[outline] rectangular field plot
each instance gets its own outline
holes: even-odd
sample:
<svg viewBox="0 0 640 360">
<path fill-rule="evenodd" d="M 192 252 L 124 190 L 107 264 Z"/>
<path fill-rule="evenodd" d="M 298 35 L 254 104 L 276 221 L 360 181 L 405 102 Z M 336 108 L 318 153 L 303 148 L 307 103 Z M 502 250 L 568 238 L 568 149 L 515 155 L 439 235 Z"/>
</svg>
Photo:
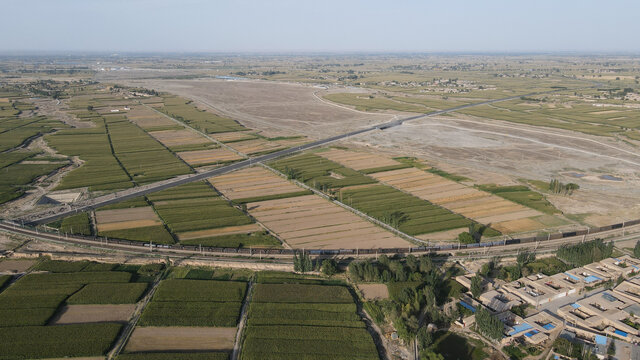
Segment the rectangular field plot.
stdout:
<svg viewBox="0 0 640 360">
<path fill-rule="evenodd" d="M 364 220 L 351 212 L 315 195 L 307 195 L 297 197 L 250 203 L 246 205 L 251 215 L 277 234 L 290 245 L 295 248 L 317 249 L 322 248 L 338 249 L 343 248 L 363 248 L 404 247 L 410 245 L 406 241 Z"/>
<path fill-rule="evenodd" d="M 236 332 L 236 327 L 226 328 L 222 327 L 139 327 L 134 330 L 125 350 L 129 352 L 162 351 L 232 351 L 234 344 Z"/>
<path fill-rule="evenodd" d="M 233 132 L 246 130 L 246 128 L 235 121 L 231 119 L 222 117 L 210 112 L 199 109 L 189 101 L 178 97 L 163 97 L 164 105 L 159 110 L 180 121 L 184 121 L 188 125 L 206 133 L 214 133 Z"/>
<path fill-rule="evenodd" d="M 241 359 L 377 359 L 378 355 L 374 342 L 357 312 L 356 304 L 348 289 L 342 286 L 287 284 L 267 284 L 261 283 L 256 285 L 254 294 L 248 313 L 246 334 L 241 353 Z"/>
<path fill-rule="evenodd" d="M 222 164 L 242 159 L 242 157 L 235 153 L 225 148 L 216 148 L 218 149 L 199 150 L 195 151 L 177 152 L 178 156 L 190 165 L 195 166 L 199 166 L 217 164 Z"/>
<path fill-rule="evenodd" d="M 360 170 L 389 167 L 402 166 L 403 164 L 397 161 L 384 156 L 361 152 L 350 151 L 338 149 L 332 149 L 323 152 L 319 152 L 316 154 L 337 163 L 355 170 Z"/>
<path fill-rule="evenodd" d="M 7 359 L 61 358 L 66 357 L 84 357 L 105 355 L 109 350 L 120 332 L 122 325 L 114 323 L 102 323 L 100 324 L 82 324 L 51 326 L 29 326 L 0 328 L 0 358 Z"/>
<path fill-rule="evenodd" d="M 227 197 L 235 201 L 246 199 L 260 200 L 272 198 L 285 194 L 300 194 L 301 192 L 310 193 L 266 169 L 259 167 L 251 168 L 240 170 L 227 174 L 211 178 L 208 181 Z"/>
<path fill-rule="evenodd" d="M 469 225 L 471 221 L 446 209 L 436 206 L 429 202 L 398 190 L 390 186 L 382 185 L 374 185 L 368 187 L 342 190 L 341 194 L 343 202 L 410 235 L 417 235 L 465 227 Z"/>
<path fill-rule="evenodd" d="M 180 130 L 166 130 L 149 132 L 149 134 L 166 146 L 172 148 L 181 146 L 186 145 L 195 145 L 208 144 L 212 141 L 204 137 L 193 131 L 184 128 Z"/>
<path fill-rule="evenodd" d="M 232 327 L 236 326 L 247 287 L 247 282 L 202 280 L 170 279 L 161 282 L 153 299 L 145 309 L 140 321 L 140 326 L 191 326 Z"/>
<path fill-rule="evenodd" d="M 212 137 L 219 141 L 224 143 L 231 142 L 246 140 L 256 139 L 256 136 L 249 132 L 245 131 L 240 131 L 236 132 L 230 132 L 213 134 Z"/>
<path fill-rule="evenodd" d="M 191 233 L 195 231 L 217 229 L 224 235 L 224 228 L 233 227 L 229 232 L 234 232 L 239 226 L 252 224 L 254 221 L 240 210 L 230 205 L 228 201 L 221 197 L 208 185 L 202 182 L 180 186 L 148 195 L 154 207 L 169 229 L 180 238 L 183 233 Z"/>
<path fill-rule="evenodd" d="M 146 130 L 152 130 L 158 128 L 163 128 L 176 126 L 177 124 L 173 121 L 151 109 L 147 108 L 144 106 L 135 106 L 127 113 L 126 117 L 137 125 Z"/>
<path fill-rule="evenodd" d="M 239 141 L 228 144 L 229 146 L 238 151 L 245 154 L 250 154 L 267 153 L 286 148 L 286 146 L 282 145 L 276 141 L 270 141 L 262 139 L 253 139 L 251 140 Z"/>
<path fill-rule="evenodd" d="M 136 241 L 152 241 L 155 243 L 170 244 L 174 243 L 172 236 L 166 231 L 160 219 L 150 206 L 129 208 L 96 211 L 96 219 L 99 236 L 105 236 L 113 238 L 118 238 Z"/>
<path fill-rule="evenodd" d="M 70 324 L 90 323 L 111 322 L 117 322 L 126 323 L 132 315 L 135 309 L 135 304 L 120 304 L 118 305 L 67 305 L 63 307 L 52 321 L 53 325 Z"/>
<path fill-rule="evenodd" d="M 437 175 L 414 168 L 403 169 L 371 174 L 375 178 L 396 188 L 428 201 L 483 224 L 490 225 L 495 228 L 499 226 L 501 222 L 527 218 L 542 215 L 540 212 L 523 206 L 486 192 L 460 184 Z"/>
<path fill-rule="evenodd" d="M 358 172 L 315 154 L 305 154 L 275 161 L 271 165 L 275 168 L 291 177 L 296 179 L 316 188 L 325 190 L 333 188 L 375 183 L 375 180 Z"/>
</svg>

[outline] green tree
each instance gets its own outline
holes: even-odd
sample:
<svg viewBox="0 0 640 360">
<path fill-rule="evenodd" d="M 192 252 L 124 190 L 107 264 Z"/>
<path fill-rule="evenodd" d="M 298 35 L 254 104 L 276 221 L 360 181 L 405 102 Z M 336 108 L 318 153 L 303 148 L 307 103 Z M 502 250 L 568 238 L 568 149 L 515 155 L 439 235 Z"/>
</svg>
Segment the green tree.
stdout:
<svg viewBox="0 0 640 360">
<path fill-rule="evenodd" d="M 469 244 L 476 243 L 473 236 L 468 232 L 463 232 L 458 235 L 458 241 L 462 244 Z"/>
<path fill-rule="evenodd" d="M 327 259 L 323 260 L 321 269 L 322 273 L 328 276 L 331 276 L 337 273 L 338 269 L 336 261 L 332 259 Z"/>
<path fill-rule="evenodd" d="M 635 246 L 633 251 L 634 257 L 639 258 L 640 258 L 640 241 L 638 241 Z"/>
<path fill-rule="evenodd" d="M 474 297 L 474 298 L 478 298 L 482 292 L 483 288 L 482 283 L 483 281 L 481 276 L 477 275 L 472 278 L 471 279 L 471 289 L 470 287 L 471 292 Z"/>
</svg>

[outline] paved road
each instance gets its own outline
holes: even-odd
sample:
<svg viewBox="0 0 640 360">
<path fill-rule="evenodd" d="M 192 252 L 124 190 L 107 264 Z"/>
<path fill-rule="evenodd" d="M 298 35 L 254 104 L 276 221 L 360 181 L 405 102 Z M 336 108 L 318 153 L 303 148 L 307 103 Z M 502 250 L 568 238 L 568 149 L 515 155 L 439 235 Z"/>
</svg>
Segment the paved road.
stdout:
<svg viewBox="0 0 640 360">
<path fill-rule="evenodd" d="M 79 204 L 73 207 L 66 205 L 50 209 L 44 212 L 27 216 L 16 220 L 30 225 L 45 224 L 79 212 L 91 210 L 103 206 L 119 202 L 184 184 L 201 180 L 220 175 L 247 167 L 257 163 L 265 162 L 331 143 L 340 140 L 375 130 L 382 130 L 401 125 L 406 121 L 416 120 L 427 117 L 435 116 L 457 111 L 462 109 L 516 99 L 522 97 L 527 97 L 535 95 L 560 91 L 564 89 L 526 94 L 474 103 L 399 119 L 338 135 L 291 148 L 260 156 L 240 161 L 236 163 L 193 175 L 181 176 L 171 179 L 130 189 L 119 193 L 111 194 L 96 198 L 85 204 Z"/>
</svg>

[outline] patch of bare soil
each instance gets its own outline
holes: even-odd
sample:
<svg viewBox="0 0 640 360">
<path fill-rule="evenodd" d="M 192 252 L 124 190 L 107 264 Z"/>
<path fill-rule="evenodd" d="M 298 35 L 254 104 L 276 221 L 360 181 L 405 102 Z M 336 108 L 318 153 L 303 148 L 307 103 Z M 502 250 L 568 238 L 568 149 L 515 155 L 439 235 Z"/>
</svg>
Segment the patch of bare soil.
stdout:
<svg viewBox="0 0 640 360">
<path fill-rule="evenodd" d="M 52 323 L 57 325 L 62 324 L 95 323 L 98 322 L 127 322 L 135 310 L 135 304 L 119 304 L 117 305 L 65 305 L 55 316 Z"/>
<path fill-rule="evenodd" d="M 357 287 L 362 292 L 363 296 L 366 300 L 372 300 L 387 299 L 389 296 L 388 287 L 384 284 L 358 284 Z"/>
<path fill-rule="evenodd" d="M 19 259 L 7 259 L 0 261 L 0 273 L 20 273 L 24 272 L 32 266 L 37 260 Z"/>
<path fill-rule="evenodd" d="M 236 332 L 236 328 L 206 327 L 137 327 L 134 331 L 127 345 L 126 350 L 131 352 L 154 351 L 182 351 L 215 350 L 232 350 L 234 344 Z"/>
<path fill-rule="evenodd" d="M 201 107 L 212 109 L 232 118 L 253 129 L 272 132 L 282 135 L 296 135 L 303 134 L 313 138 L 322 138 L 352 130 L 356 128 L 373 125 L 391 119 L 393 114 L 369 114 L 356 111 L 327 102 L 314 95 L 319 89 L 309 85 L 261 81 L 257 80 L 228 81 L 213 79 L 179 80 L 146 79 L 125 81 L 135 86 L 143 86 L 173 93 L 195 100 Z"/>
</svg>

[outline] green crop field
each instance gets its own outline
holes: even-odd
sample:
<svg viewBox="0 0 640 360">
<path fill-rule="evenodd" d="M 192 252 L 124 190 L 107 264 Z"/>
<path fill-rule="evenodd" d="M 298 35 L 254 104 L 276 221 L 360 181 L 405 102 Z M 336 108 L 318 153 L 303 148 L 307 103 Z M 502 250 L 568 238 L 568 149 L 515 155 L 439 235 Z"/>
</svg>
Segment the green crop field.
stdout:
<svg viewBox="0 0 640 360">
<path fill-rule="evenodd" d="M 8 150 L 23 144 L 26 140 L 34 137 L 38 135 L 49 133 L 56 128 L 64 128 L 68 126 L 56 120 L 49 119 L 43 116 L 39 116 L 24 118 L 12 116 L 13 117 L 2 117 L 0 114 L 0 152 Z"/>
<path fill-rule="evenodd" d="M 356 171 L 314 154 L 304 154 L 272 162 L 270 165 L 289 176 L 319 189 L 330 188 L 335 188 L 356 185 L 377 183 L 375 180 Z"/>
<path fill-rule="evenodd" d="M 378 358 L 378 353 L 374 343 L 357 311 L 354 299 L 346 286 L 339 286 L 281 283 L 257 283 L 248 314 L 247 327 L 241 353 L 241 359 L 369 359 Z M 261 280 L 274 281 L 299 282 L 305 280 L 300 276 L 268 272 Z"/>
<path fill-rule="evenodd" d="M 93 234 L 92 226 L 91 225 L 89 215 L 86 213 L 82 213 L 65 218 L 61 221 L 60 230 L 61 232 L 73 234 L 88 235 L 88 236 Z"/>
<path fill-rule="evenodd" d="M 71 296 L 67 301 L 68 304 L 128 304 L 137 302 L 142 296 L 147 289 L 148 285 L 144 283 L 111 283 L 109 284 L 96 283 L 89 284 L 84 287 L 78 292 Z"/>
<path fill-rule="evenodd" d="M 140 326 L 202 326 L 233 327 L 237 323 L 247 286 L 247 282 L 204 280 L 174 279 L 168 279 L 161 282 L 151 302 L 145 309 L 140 321 Z"/>
<path fill-rule="evenodd" d="M 159 216 L 176 238 L 183 232 L 202 230 L 250 224 L 255 221 L 223 198 L 206 182 L 197 182 L 179 186 L 148 195 L 149 200 Z M 242 234 L 215 236 L 182 241 L 183 244 L 223 247 L 279 247 L 280 243 L 277 239 L 261 231 L 249 234 Z"/>
<path fill-rule="evenodd" d="M 0 204 L 17 198 L 23 195 L 28 188 L 28 185 L 38 178 L 51 173 L 56 170 L 66 165 L 66 163 L 34 164 L 23 164 L 15 162 L 16 158 L 5 160 L 7 162 L 15 161 L 4 167 L 0 167 Z"/>
<path fill-rule="evenodd" d="M 45 271 L 55 273 L 67 273 L 80 272 L 89 265 L 89 261 L 79 261 L 75 262 L 59 260 L 44 260 L 33 267 L 34 270 L 41 271 Z"/>
<path fill-rule="evenodd" d="M 405 193 L 392 187 L 384 185 L 377 185 L 359 189 L 350 189 L 342 191 L 340 196 L 343 202 L 410 235 L 415 235 L 463 227 L 470 225 L 472 221 L 448 210 L 434 205 L 427 201 Z"/>
<path fill-rule="evenodd" d="M 478 185 L 478 188 L 485 191 L 490 192 L 504 198 L 520 204 L 529 207 L 547 214 L 554 214 L 561 212 L 556 208 L 541 194 L 530 189 L 526 186 L 521 185 L 515 186 Z"/>
<path fill-rule="evenodd" d="M 0 328 L 0 359 L 22 359 L 67 357 L 98 356 L 106 354 L 122 328 L 122 324 L 106 323 L 99 324 L 85 324 L 50 326 L 38 326 L 8 327 Z"/>
<path fill-rule="evenodd" d="M 198 109 L 188 100 L 182 98 L 169 96 L 163 98 L 164 102 L 164 106 L 160 110 L 172 117 L 187 124 L 192 127 L 206 133 L 214 133 L 249 130 L 232 119 L 222 117 L 210 112 Z"/>
<path fill-rule="evenodd" d="M 324 98 L 330 101 L 346 105 L 354 106 L 357 110 L 364 111 L 391 110 L 407 112 L 426 113 L 435 109 L 419 104 L 412 104 L 405 101 L 396 101 L 393 99 L 378 95 L 357 94 L 345 93 L 324 94 Z"/>
<path fill-rule="evenodd" d="M 175 243 L 174 239 L 168 231 L 161 225 L 153 226 L 118 230 L 102 231 L 98 232 L 98 236 L 103 236 L 111 238 L 122 239 L 145 242 L 151 242 L 155 244 L 171 244 Z"/>
</svg>

